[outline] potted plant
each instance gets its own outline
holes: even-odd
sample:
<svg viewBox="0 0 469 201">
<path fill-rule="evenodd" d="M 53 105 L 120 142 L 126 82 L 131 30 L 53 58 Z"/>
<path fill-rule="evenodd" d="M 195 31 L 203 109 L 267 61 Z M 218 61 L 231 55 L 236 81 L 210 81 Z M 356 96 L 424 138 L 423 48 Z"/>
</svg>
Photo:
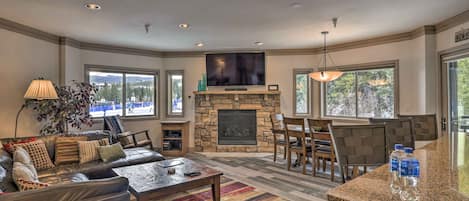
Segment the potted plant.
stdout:
<svg viewBox="0 0 469 201">
<path fill-rule="evenodd" d="M 83 125 L 90 126 L 93 124 L 92 119 L 88 112 L 88 107 L 95 102 L 94 94 L 98 91 L 95 86 L 88 83 L 80 82 L 73 80 L 71 86 L 58 86 L 54 84 L 58 97 L 56 100 L 44 100 L 40 101 L 36 100 L 27 100 L 25 104 L 27 107 L 32 109 L 38 113 L 37 118 L 39 122 L 45 122 L 40 131 L 41 135 L 68 133 L 69 126 L 77 129 L 81 129 Z"/>
</svg>

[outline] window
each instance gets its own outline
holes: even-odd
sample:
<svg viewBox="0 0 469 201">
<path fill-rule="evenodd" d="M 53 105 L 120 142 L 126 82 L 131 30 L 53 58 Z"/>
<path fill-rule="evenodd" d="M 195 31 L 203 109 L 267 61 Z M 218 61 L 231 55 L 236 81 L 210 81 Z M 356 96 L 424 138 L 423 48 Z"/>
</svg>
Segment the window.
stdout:
<svg viewBox="0 0 469 201">
<path fill-rule="evenodd" d="M 310 108 L 311 103 L 310 99 L 311 81 L 308 74 L 312 71 L 310 70 L 294 70 L 294 93 L 295 91 L 294 98 L 294 110 L 296 115 L 306 115 L 310 114 Z"/>
<path fill-rule="evenodd" d="M 396 87 L 397 85 L 396 80 L 397 72 L 396 72 L 395 64 L 391 66 L 388 65 L 379 67 L 357 68 L 359 69 L 345 71 L 343 75 L 336 80 L 323 84 L 324 88 L 325 86 L 323 100 L 325 106 L 324 110 L 325 116 L 340 117 L 363 118 L 393 118 L 396 114 L 396 103 L 397 98 Z"/>
<path fill-rule="evenodd" d="M 184 90 L 184 83 L 183 81 L 184 71 L 167 71 L 167 115 L 170 116 L 184 116 L 184 94 L 183 96 Z"/>
<path fill-rule="evenodd" d="M 158 75 L 158 71 L 141 70 L 137 70 L 130 68 L 92 67 L 86 67 L 88 83 L 94 84 L 98 89 L 96 96 L 96 103 L 89 108 L 91 117 L 98 117 L 118 115 L 126 117 L 157 116 L 158 107 L 157 100 L 158 90 L 157 92 Z"/>
</svg>

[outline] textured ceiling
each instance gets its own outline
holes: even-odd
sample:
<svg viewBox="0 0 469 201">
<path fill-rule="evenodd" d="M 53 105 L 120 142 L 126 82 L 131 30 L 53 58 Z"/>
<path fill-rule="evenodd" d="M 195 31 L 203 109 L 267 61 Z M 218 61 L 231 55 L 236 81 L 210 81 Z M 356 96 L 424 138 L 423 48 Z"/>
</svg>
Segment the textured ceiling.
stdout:
<svg viewBox="0 0 469 201">
<path fill-rule="evenodd" d="M 469 9 L 469 0 L 95 0 L 103 9 L 99 11 L 89 11 L 83 5 L 93 1 L 71 0 L 1 0 L 0 16 L 7 19 L 58 35 L 70 37 L 81 41 L 167 51 L 257 49 L 253 42 L 260 41 L 265 44 L 261 49 L 286 49 L 319 47 L 322 43 L 321 31 L 330 30 L 329 43 L 334 44 L 410 31 L 423 25 L 435 24 Z M 188 23 L 192 26 L 187 30 L 178 29 L 179 23 Z M 333 28 L 331 18 L 339 17 L 338 28 Z M 143 26 L 147 23 L 152 24 L 147 35 Z M 194 46 L 198 42 L 202 42 L 206 45 L 201 48 Z"/>
</svg>

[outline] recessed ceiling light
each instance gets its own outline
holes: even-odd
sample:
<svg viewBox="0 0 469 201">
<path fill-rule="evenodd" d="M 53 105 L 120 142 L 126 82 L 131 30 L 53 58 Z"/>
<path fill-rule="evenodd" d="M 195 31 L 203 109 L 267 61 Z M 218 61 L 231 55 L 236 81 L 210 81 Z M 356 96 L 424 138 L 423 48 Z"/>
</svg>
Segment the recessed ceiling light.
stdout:
<svg viewBox="0 0 469 201">
<path fill-rule="evenodd" d="M 203 47 L 204 45 L 204 43 L 201 42 L 194 44 L 198 47 Z"/>
<path fill-rule="evenodd" d="M 291 2 L 290 7 L 294 8 L 298 8 L 302 7 L 302 4 L 297 2 L 293 2 L 295 3 L 292 3 Z"/>
<path fill-rule="evenodd" d="M 189 24 L 183 23 L 178 25 L 179 27 L 179 28 L 183 29 L 187 29 L 191 26 Z"/>
<path fill-rule="evenodd" d="M 262 42 L 255 42 L 254 44 L 258 46 L 261 46 L 265 44 Z"/>
<path fill-rule="evenodd" d="M 87 3 L 89 4 L 85 4 L 85 7 L 90 10 L 100 10 L 101 8 L 101 6 L 97 4 L 91 3 Z"/>
</svg>

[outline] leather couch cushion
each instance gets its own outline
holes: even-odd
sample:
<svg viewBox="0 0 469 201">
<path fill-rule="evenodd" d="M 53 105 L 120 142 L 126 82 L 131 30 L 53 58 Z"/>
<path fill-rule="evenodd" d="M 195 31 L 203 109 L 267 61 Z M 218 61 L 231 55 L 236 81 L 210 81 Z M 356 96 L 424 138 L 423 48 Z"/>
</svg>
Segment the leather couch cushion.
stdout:
<svg viewBox="0 0 469 201">
<path fill-rule="evenodd" d="M 73 183 L 78 182 L 89 181 L 88 177 L 85 175 L 81 173 L 72 173 L 68 174 L 65 174 L 53 176 L 44 177 L 40 179 L 41 182 L 51 184 L 60 184 Z"/>
<path fill-rule="evenodd" d="M 78 164 L 78 163 L 62 165 L 47 170 L 39 171 L 38 173 L 40 181 L 44 177 L 72 173 L 76 173 L 80 172 L 92 177 L 93 179 L 97 178 L 101 178 L 110 176 L 111 168 L 133 165 L 144 163 L 164 160 L 164 157 L 158 153 L 142 147 L 138 147 L 136 148 L 124 149 L 126 157 L 118 160 L 106 163 L 99 161 L 95 161 L 83 164 Z"/>
</svg>

